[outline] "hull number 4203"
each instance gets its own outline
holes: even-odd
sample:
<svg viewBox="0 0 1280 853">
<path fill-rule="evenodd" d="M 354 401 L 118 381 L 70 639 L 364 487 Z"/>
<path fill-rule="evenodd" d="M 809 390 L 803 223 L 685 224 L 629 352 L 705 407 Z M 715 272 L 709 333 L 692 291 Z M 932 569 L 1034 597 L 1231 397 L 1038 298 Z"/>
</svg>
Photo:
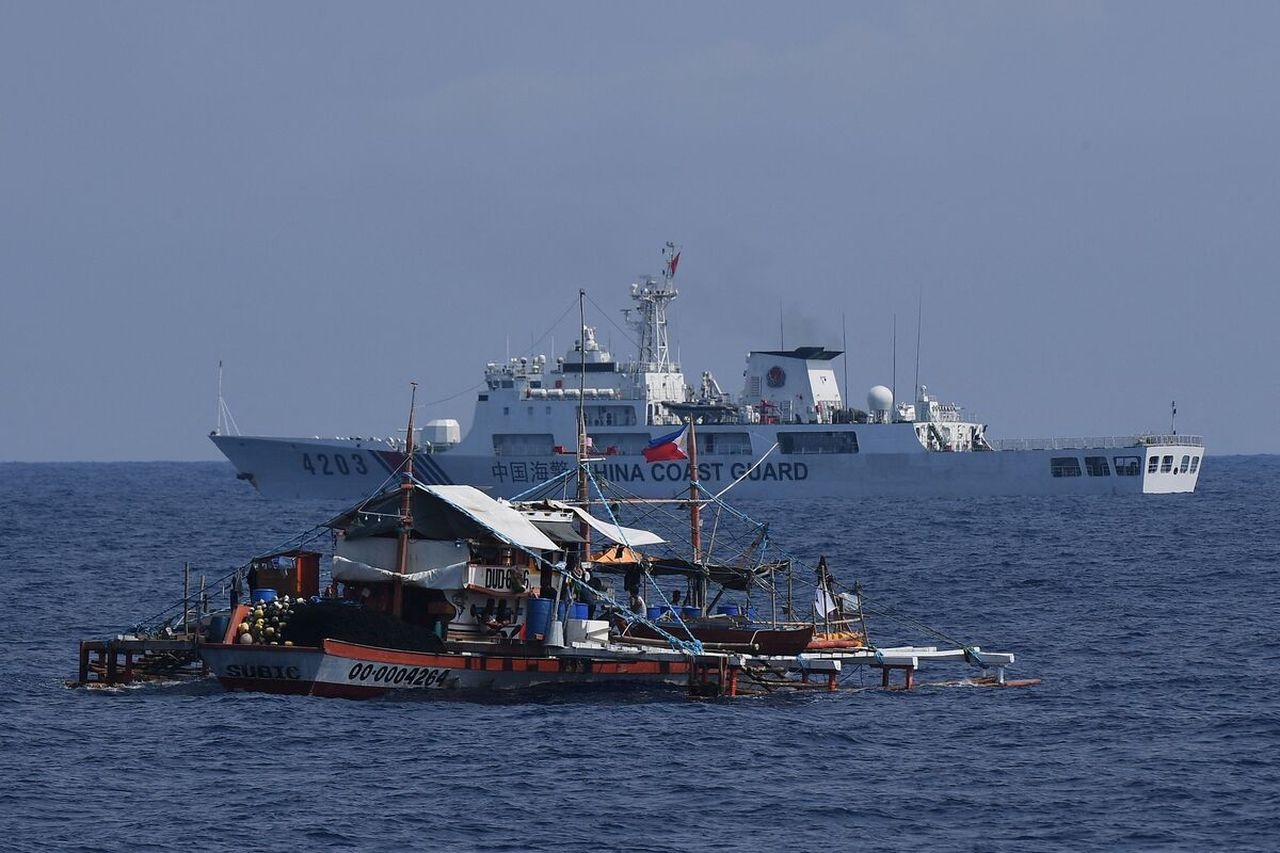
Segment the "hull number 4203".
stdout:
<svg viewBox="0 0 1280 853">
<path fill-rule="evenodd" d="M 368 474 L 368 469 L 363 454 L 359 453 L 344 454 L 340 453 L 318 453 L 314 455 L 314 460 L 311 453 L 302 453 L 302 465 L 303 469 L 313 475 L 331 476 L 336 475 L 346 476 L 354 474 L 362 476 Z"/>
</svg>

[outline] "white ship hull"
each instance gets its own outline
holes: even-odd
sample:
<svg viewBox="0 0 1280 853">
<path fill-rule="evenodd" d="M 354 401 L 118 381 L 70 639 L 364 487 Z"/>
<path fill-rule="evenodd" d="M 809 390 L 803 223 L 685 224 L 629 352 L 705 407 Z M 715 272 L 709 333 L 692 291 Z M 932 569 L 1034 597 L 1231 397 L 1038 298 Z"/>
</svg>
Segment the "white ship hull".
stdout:
<svg viewBox="0 0 1280 853">
<path fill-rule="evenodd" d="M 867 497 L 946 497 L 1185 493 L 1195 491 L 1204 451 L 1202 444 L 1172 436 L 1147 439 L 1043 442 L 1053 448 L 956 452 L 929 452 L 915 443 L 911 425 L 850 425 L 864 451 L 845 454 L 764 454 L 773 442 L 766 433 L 777 428 L 752 426 L 753 444 L 763 444 L 758 455 L 698 453 L 699 479 L 713 494 L 731 486 L 734 500 Z M 357 500 L 380 489 L 403 456 L 386 443 L 365 440 L 216 436 L 212 439 L 241 475 L 268 498 Z M 573 459 L 562 455 L 502 456 L 470 453 L 462 447 L 415 457 L 415 476 L 429 484 L 467 484 L 483 488 L 496 497 L 513 497 L 571 467 Z M 592 466 L 597 475 L 642 498 L 666 498 L 688 494 L 688 462 L 646 462 L 641 455 L 608 455 Z M 885 431 L 884 450 L 873 450 L 877 431 Z M 715 427 L 702 427 L 698 437 L 714 435 Z M 892 448 L 895 431 L 905 439 Z"/>
</svg>

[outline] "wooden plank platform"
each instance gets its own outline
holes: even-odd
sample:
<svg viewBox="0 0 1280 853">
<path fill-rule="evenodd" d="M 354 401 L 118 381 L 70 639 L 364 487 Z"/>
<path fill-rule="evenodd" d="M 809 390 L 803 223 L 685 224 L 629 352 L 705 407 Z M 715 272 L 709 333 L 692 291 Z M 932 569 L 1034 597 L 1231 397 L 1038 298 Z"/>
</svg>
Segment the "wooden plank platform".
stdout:
<svg viewBox="0 0 1280 853">
<path fill-rule="evenodd" d="M 142 681 L 163 680 L 186 680 L 208 676 L 207 669 L 201 660 L 198 651 L 200 640 L 198 636 L 166 638 L 151 638 L 126 635 L 104 640 L 84 640 L 80 642 L 78 679 L 73 686 L 100 687 L 124 685 Z"/>
</svg>

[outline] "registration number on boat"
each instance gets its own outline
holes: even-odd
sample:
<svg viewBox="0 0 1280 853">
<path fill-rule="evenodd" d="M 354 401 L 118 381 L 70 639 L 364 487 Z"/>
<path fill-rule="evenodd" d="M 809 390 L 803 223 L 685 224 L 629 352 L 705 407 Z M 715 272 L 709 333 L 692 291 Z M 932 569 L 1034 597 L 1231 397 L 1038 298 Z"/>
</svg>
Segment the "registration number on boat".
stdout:
<svg viewBox="0 0 1280 853">
<path fill-rule="evenodd" d="M 350 682 L 381 684 L 406 688 L 427 688 L 444 686 L 448 673 L 448 669 L 438 668 L 360 663 L 355 663 L 349 671 L 348 678 Z"/>
</svg>

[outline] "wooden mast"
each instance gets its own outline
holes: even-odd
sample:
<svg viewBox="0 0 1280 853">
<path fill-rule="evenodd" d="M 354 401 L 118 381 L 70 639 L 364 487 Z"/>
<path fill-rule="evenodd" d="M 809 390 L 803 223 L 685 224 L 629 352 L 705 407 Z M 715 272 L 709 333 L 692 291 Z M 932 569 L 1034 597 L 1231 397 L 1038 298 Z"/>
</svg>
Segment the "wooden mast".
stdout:
<svg viewBox="0 0 1280 853">
<path fill-rule="evenodd" d="M 410 537 L 413 526 L 412 509 L 412 496 L 414 488 L 413 468 L 414 444 L 414 407 L 417 383 L 411 382 L 411 401 L 406 438 L 405 460 L 401 484 L 402 497 L 400 527 L 397 544 L 397 555 L 396 572 L 393 581 L 392 614 L 401 618 L 403 609 L 403 576 L 408 573 Z"/>
<path fill-rule="evenodd" d="M 695 564 L 701 559 L 700 529 L 701 525 L 698 489 L 698 473 L 696 443 L 696 439 L 694 427 L 694 420 L 691 416 L 688 422 L 688 432 L 687 439 L 689 466 L 689 476 L 690 526 L 692 559 Z"/>
<path fill-rule="evenodd" d="M 580 315 L 580 331 L 579 348 L 580 368 L 579 375 L 580 383 L 579 392 L 577 450 L 578 473 L 577 482 L 577 499 L 585 505 L 589 497 L 588 491 L 587 460 L 587 439 L 584 408 L 585 392 L 586 353 L 585 348 L 585 317 L 584 306 L 585 290 L 579 290 Z M 584 537 L 590 528 L 583 522 Z"/>
<path fill-rule="evenodd" d="M 579 295 L 580 321 L 579 350 L 579 392 L 577 450 L 577 500 L 584 510 L 589 512 L 588 441 L 585 423 L 585 380 L 586 364 L 585 290 L 580 288 Z M 579 546 L 577 570 L 574 577 L 585 577 L 585 569 L 590 557 L 590 538 L 591 529 L 584 519 L 579 522 L 579 534 L 583 540 Z M 571 594 L 567 601 L 572 602 L 574 598 Z M 570 593 L 574 592 L 571 584 Z"/>
<path fill-rule="evenodd" d="M 690 417 L 688 422 L 687 445 L 688 449 L 689 471 L 690 537 L 692 563 L 697 567 L 701 562 L 701 527 L 700 504 L 698 492 L 698 473 L 696 439 L 694 418 Z M 698 606 L 705 606 L 707 594 L 707 573 L 704 565 L 699 578 L 699 597 Z"/>
</svg>

